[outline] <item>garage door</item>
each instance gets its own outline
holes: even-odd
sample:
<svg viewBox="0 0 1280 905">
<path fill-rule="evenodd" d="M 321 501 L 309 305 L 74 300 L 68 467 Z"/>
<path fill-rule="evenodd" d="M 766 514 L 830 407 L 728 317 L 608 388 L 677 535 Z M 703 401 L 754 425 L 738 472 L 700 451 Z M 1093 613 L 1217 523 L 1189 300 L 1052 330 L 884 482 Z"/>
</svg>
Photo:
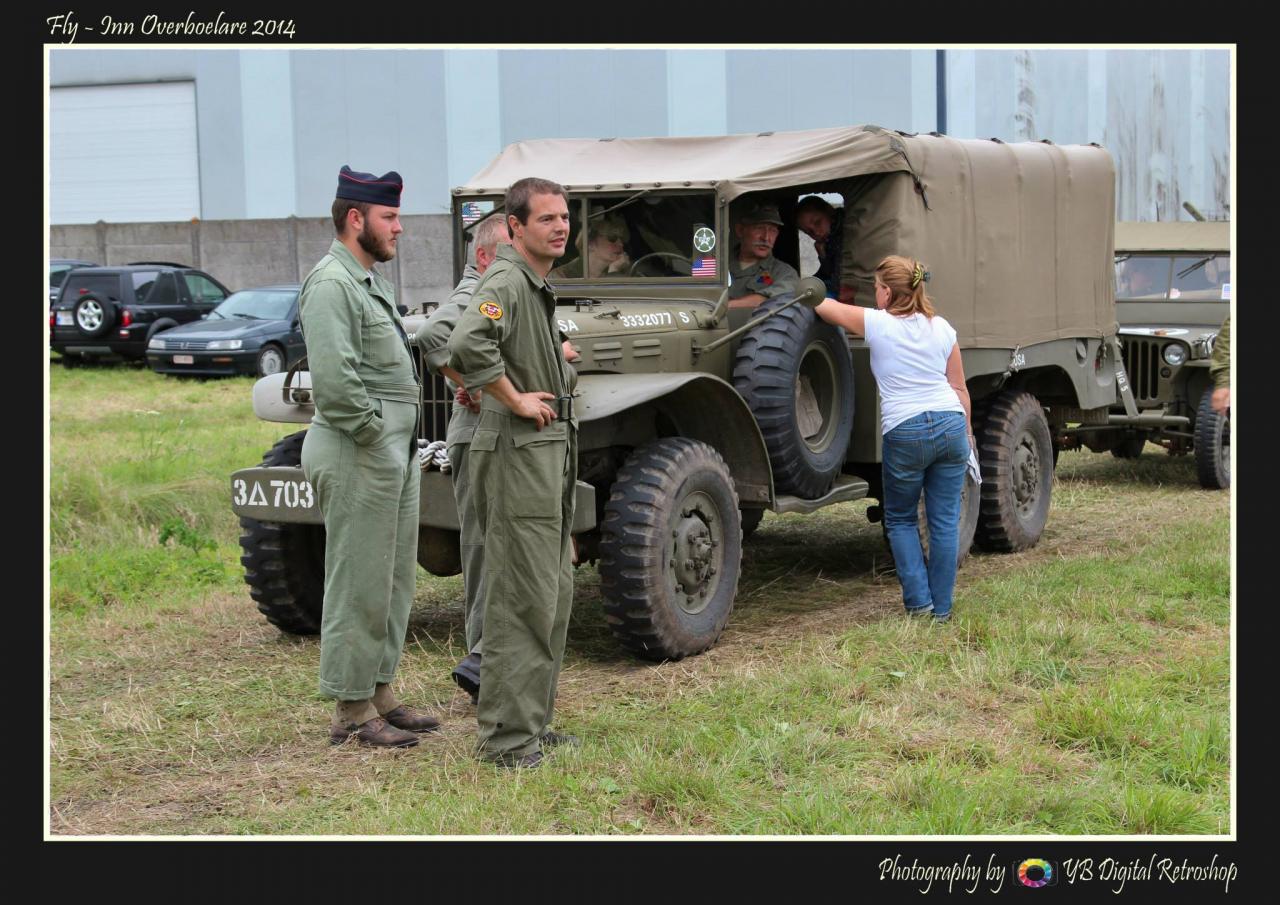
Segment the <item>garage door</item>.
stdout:
<svg viewBox="0 0 1280 905">
<path fill-rule="evenodd" d="M 188 220 L 201 215 L 194 82 L 167 83 L 51 88 L 49 111 L 50 133 L 49 152 L 50 224 Z"/>
</svg>

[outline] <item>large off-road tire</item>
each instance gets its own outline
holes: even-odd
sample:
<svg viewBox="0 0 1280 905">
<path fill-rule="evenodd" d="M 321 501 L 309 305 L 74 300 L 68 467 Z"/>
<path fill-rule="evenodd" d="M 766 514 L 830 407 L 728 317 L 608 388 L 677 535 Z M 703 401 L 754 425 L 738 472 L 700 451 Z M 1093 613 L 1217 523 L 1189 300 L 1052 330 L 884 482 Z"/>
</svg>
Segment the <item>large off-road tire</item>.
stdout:
<svg viewBox="0 0 1280 905">
<path fill-rule="evenodd" d="M 116 305 L 94 294 L 86 294 L 78 299 L 73 309 L 73 318 L 77 327 L 86 337 L 95 338 L 105 335 L 116 322 Z"/>
<path fill-rule="evenodd" d="M 984 550 L 1013 553 L 1036 545 L 1046 523 L 1050 506 L 1053 476 L 1052 439 L 1042 407 L 1034 396 L 1024 391 L 1004 390 L 985 407 L 985 417 L 977 427 L 978 453 L 982 473 L 981 502 L 975 541 Z"/>
<path fill-rule="evenodd" d="M 812 499 L 826 493 L 840 473 L 852 434 L 854 399 L 853 371 L 844 330 L 821 321 L 809 308 L 797 305 L 764 320 L 744 335 L 737 350 L 733 372 L 733 386 L 747 402 L 759 426 L 770 457 L 776 492 Z M 785 296 L 762 303 L 752 318 L 758 320 L 790 299 Z"/>
<path fill-rule="evenodd" d="M 1203 487 L 1211 489 L 1225 489 L 1230 487 L 1230 431 L 1229 414 L 1220 414 L 1212 408 L 1211 401 L 1213 390 L 1212 386 L 1205 390 L 1198 407 L 1194 436 L 1194 456 L 1198 480 Z"/>
<path fill-rule="evenodd" d="M 961 565 L 968 556 L 973 545 L 980 511 L 981 495 L 980 490 L 966 474 L 963 482 L 960 515 L 960 524 L 957 541 L 957 566 Z M 918 507 L 918 529 L 922 550 L 927 560 L 929 553 L 929 532 L 923 492 Z M 892 549 L 889 543 L 884 521 L 881 519 L 882 536 L 892 558 Z"/>
<path fill-rule="evenodd" d="M 638 448 L 629 456 L 612 484 L 601 527 L 599 568 L 606 620 L 622 645 L 645 659 L 676 660 L 709 649 L 724 631 L 736 594 L 742 555 L 740 510 L 734 482 L 722 457 L 708 444 L 685 438 L 662 438 Z"/>
<path fill-rule="evenodd" d="M 241 562 L 245 570 L 245 580 L 260 612 L 275 626 L 285 632 L 298 635 L 319 634 L 322 611 L 324 583 L 325 531 L 323 525 L 273 523 L 241 516 Z M 262 461 L 262 466 L 296 466 L 300 464 L 301 449 L 306 430 L 284 437 L 268 451 Z"/>
<path fill-rule="evenodd" d="M 1142 431 L 1126 431 L 1116 445 L 1112 447 L 1110 451 L 1113 456 L 1119 459 L 1132 459 L 1140 456 L 1146 443 L 1147 437 L 1146 433 Z"/>
</svg>

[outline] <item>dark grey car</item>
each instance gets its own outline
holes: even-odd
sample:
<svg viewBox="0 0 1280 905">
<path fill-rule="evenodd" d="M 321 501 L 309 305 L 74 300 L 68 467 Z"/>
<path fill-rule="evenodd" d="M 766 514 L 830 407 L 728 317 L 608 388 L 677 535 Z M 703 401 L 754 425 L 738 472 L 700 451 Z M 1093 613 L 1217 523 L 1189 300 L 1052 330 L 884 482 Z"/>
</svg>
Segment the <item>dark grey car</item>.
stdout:
<svg viewBox="0 0 1280 905">
<path fill-rule="evenodd" d="M 265 376 L 285 370 L 306 354 L 298 319 L 299 283 L 246 289 L 233 293 L 203 320 L 159 332 L 149 340 L 146 356 L 149 364 L 158 373 L 210 376 L 243 374 Z"/>
</svg>

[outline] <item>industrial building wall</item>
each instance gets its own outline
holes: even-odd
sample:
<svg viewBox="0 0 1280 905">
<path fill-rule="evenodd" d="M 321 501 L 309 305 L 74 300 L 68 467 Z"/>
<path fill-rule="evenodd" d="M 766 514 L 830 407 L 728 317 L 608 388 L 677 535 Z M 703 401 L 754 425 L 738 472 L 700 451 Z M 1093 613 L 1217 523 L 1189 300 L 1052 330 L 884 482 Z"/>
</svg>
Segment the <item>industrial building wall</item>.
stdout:
<svg viewBox="0 0 1280 905">
<path fill-rule="evenodd" d="M 555 50 L 124 50 L 68 46 L 50 50 L 50 91 L 66 87 L 189 81 L 195 84 L 200 220 L 324 217 L 341 163 L 377 172 L 395 169 L 405 178 L 404 213 L 433 215 L 448 210 L 449 189 L 479 170 L 503 145 L 523 138 L 710 134 L 808 128 L 866 121 L 905 131 L 933 131 L 945 115 L 945 131 L 953 136 L 1102 144 L 1117 158 L 1117 219 L 1186 219 L 1180 204 L 1189 200 L 1211 217 L 1230 214 L 1230 53 L 1225 50 L 946 50 L 944 104 L 937 104 L 938 56 L 935 50 L 685 50 L 681 49 Z M 79 222 L 129 222 L 129 209 L 77 211 Z M 51 207 L 58 211 L 64 173 L 50 172 Z M 60 113 L 50 128 L 74 134 L 77 126 Z"/>
</svg>

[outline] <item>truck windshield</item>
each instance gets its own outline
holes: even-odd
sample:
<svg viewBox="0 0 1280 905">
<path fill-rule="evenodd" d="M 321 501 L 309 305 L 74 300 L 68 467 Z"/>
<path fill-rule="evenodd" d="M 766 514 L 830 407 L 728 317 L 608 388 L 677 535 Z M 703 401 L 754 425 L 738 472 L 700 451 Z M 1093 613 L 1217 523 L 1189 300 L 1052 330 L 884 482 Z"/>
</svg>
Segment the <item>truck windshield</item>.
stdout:
<svg viewBox="0 0 1280 905">
<path fill-rule="evenodd" d="M 724 258 L 715 231 L 715 199 L 713 193 L 664 194 L 634 192 L 570 197 L 572 228 L 565 256 L 558 260 L 548 276 L 553 283 L 575 280 L 686 280 L 715 283 L 721 279 Z"/>
</svg>

